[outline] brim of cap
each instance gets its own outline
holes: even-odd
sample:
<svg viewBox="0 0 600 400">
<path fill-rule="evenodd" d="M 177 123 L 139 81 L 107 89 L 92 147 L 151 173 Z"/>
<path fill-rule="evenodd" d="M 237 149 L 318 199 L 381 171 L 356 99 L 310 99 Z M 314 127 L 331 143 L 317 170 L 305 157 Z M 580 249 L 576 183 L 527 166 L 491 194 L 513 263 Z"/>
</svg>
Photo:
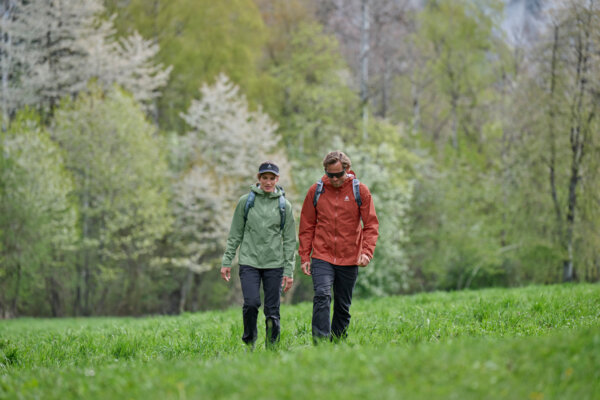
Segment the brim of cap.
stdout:
<svg viewBox="0 0 600 400">
<path fill-rule="evenodd" d="M 277 172 L 273 170 L 269 169 L 265 170 L 259 171 L 259 174 L 270 173 L 272 173 L 276 175 L 277 176 L 279 176 L 279 172 Z"/>
</svg>

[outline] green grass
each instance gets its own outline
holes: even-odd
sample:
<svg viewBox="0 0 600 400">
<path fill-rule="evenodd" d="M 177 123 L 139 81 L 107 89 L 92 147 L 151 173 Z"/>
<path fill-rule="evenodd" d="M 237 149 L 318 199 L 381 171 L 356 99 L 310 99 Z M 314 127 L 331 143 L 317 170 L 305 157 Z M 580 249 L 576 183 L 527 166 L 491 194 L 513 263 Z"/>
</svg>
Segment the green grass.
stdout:
<svg viewBox="0 0 600 400">
<path fill-rule="evenodd" d="M 247 354 L 241 342 L 241 307 L 222 312 L 211 312 L 170 317 L 62 319 L 58 320 L 26 319 L 0 322 L 0 398 L 142 398 L 147 399 L 216 398 L 247 399 L 316 398 L 349 399 L 445 398 L 468 399 L 600 399 L 600 286 L 589 284 L 424 294 L 412 296 L 364 300 L 355 299 L 348 341 L 341 344 L 324 343 L 313 347 L 310 330 L 311 304 L 282 307 L 282 339 L 277 351 L 265 351 L 263 342 L 264 326 L 259 323 L 259 341 L 256 351 Z"/>
</svg>

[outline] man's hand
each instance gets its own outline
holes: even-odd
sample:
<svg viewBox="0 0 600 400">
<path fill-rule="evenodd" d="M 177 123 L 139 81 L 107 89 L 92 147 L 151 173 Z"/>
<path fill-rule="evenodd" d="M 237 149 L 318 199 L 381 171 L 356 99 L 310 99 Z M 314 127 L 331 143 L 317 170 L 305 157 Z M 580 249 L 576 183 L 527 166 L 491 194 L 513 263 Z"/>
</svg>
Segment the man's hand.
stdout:
<svg viewBox="0 0 600 400">
<path fill-rule="evenodd" d="M 357 265 L 360 267 L 365 267 L 369 264 L 370 260 L 370 258 L 365 254 L 361 254 L 357 261 Z"/>
<path fill-rule="evenodd" d="M 282 282 L 282 286 L 284 294 L 286 292 L 292 287 L 293 283 L 293 278 L 284 276 Z"/>
<path fill-rule="evenodd" d="M 222 267 L 221 270 L 221 276 L 224 281 L 229 282 L 231 277 L 231 267 Z"/>
<path fill-rule="evenodd" d="M 301 268 L 304 274 L 308 276 L 312 275 L 311 274 L 311 268 L 310 261 L 306 262 L 301 264 Z"/>
</svg>

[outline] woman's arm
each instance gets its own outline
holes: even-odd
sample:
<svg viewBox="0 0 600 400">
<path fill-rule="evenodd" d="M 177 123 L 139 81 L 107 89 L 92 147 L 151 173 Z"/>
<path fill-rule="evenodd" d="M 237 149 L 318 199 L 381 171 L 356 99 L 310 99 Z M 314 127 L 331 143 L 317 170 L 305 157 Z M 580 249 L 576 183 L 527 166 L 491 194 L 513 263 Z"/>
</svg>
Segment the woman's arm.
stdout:
<svg viewBox="0 0 600 400">
<path fill-rule="evenodd" d="M 243 238 L 245 225 L 244 216 L 244 207 L 248 195 L 247 194 L 241 197 L 234 212 L 230 228 L 225 251 L 222 261 L 222 267 L 230 268 L 238 248 Z"/>
</svg>

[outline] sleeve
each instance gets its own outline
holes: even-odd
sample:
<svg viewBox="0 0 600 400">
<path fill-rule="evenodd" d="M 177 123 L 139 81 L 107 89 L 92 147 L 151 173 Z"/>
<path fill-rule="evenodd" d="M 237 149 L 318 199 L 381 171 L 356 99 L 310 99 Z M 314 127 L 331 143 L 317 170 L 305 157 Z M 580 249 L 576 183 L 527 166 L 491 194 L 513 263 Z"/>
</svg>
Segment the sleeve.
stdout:
<svg viewBox="0 0 600 400">
<path fill-rule="evenodd" d="M 299 255 L 302 263 L 309 262 L 312 250 L 315 231 L 317 218 L 315 208 L 313 204 L 313 199 L 316 189 L 316 184 L 313 184 L 309 189 L 303 203 L 300 219 L 299 228 Z"/>
<path fill-rule="evenodd" d="M 296 230 L 292 207 L 290 202 L 286 200 L 286 218 L 283 233 L 283 238 L 284 276 L 293 278 L 293 272 L 295 264 L 296 240 Z"/>
<path fill-rule="evenodd" d="M 245 227 L 244 212 L 245 203 L 248 196 L 247 194 L 241 197 L 234 212 L 230 228 L 225 251 L 222 261 L 222 267 L 230 267 L 235 256 L 237 249 L 242 241 Z"/>
<path fill-rule="evenodd" d="M 371 194 L 367 186 L 361 183 L 360 186 L 360 191 L 362 203 L 360 208 L 360 212 L 363 223 L 363 240 L 361 254 L 365 254 L 372 260 L 378 236 L 379 224 Z"/>
</svg>

